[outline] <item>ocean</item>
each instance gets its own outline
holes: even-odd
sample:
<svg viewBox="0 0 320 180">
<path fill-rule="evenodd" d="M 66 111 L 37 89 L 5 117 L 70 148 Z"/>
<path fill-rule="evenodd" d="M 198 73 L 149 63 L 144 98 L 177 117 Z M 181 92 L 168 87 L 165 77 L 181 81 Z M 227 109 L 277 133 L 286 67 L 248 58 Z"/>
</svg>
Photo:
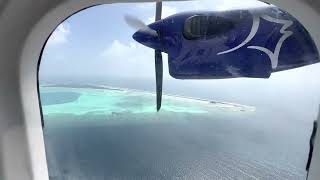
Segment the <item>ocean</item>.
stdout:
<svg viewBox="0 0 320 180">
<path fill-rule="evenodd" d="M 311 133 L 312 121 L 300 121 L 293 115 L 262 106 L 243 105 L 218 101 L 210 99 L 200 99 L 166 94 L 163 99 L 163 105 L 160 112 L 156 112 L 155 94 L 149 91 L 140 91 L 131 89 L 107 87 L 77 86 L 55 86 L 41 86 L 40 91 L 44 122 L 45 122 L 44 135 L 50 180 L 74 180 L 137 179 L 251 179 L 271 180 L 280 179 L 300 180 L 305 179 L 306 174 L 305 169 L 309 147 L 309 138 Z"/>
</svg>

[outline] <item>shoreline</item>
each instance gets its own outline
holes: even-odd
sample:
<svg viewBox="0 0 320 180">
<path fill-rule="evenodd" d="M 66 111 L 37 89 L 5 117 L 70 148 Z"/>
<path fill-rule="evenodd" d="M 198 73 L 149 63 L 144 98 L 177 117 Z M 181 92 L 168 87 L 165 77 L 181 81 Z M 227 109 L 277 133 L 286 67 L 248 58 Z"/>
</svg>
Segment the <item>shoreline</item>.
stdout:
<svg viewBox="0 0 320 180">
<path fill-rule="evenodd" d="M 135 89 L 123 88 L 119 87 L 115 87 L 104 85 L 89 85 L 91 84 L 83 85 L 76 85 L 56 84 L 50 84 L 48 85 L 38 85 L 41 87 L 55 87 L 60 88 L 58 87 L 65 88 L 69 88 L 88 89 L 99 89 L 103 90 L 122 91 L 128 91 L 145 93 L 153 95 L 155 95 L 155 93 L 148 91 L 141 90 Z M 245 105 L 234 103 L 219 101 L 212 100 L 208 99 L 197 98 L 193 97 L 184 96 L 172 94 L 165 94 L 163 93 L 164 96 L 178 98 L 182 100 L 186 100 L 184 99 L 196 101 L 203 103 L 214 105 L 219 105 L 219 104 L 227 106 L 231 106 L 236 108 L 247 109 L 253 111 L 255 111 L 255 107 L 253 106 Z"/>
</svg>

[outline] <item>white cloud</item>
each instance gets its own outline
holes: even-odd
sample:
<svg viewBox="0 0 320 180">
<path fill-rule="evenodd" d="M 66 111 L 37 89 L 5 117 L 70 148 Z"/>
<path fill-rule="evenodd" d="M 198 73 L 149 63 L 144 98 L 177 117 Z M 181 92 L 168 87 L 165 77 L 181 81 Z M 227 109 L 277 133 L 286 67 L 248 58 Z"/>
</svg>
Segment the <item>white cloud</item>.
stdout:
<svg viewBox="0 0 320 180">
<path fill-rule="evenodd" d="M 198 0 L 200 1 L 195 1 L 188 3 L 188 6 L 184 6 L 182 10 L 220 10 L 218 11 L 237 9 L 244 9 L 262 7 L 268 6 L 269 5 L 265 3 L 257 0 Z"/>
<path fill-rule="evenodd" d="M 119 77 L 154 78 L 155 71 L 154 58 L 154 50 L 150 48 L 144 46 L 132 41 L 128 43 L 123 43 L 118 40 L 114 40 L 112 44 L 102 52 L 103 61 L 103 68 L 105 68 L 103 71 L 110 76 Z M 163 74 L 168 74 L 168 69 L 166 65 L 164 65 L 164 70 L 166 73 Z M 167 57 L 164 53 L 164 61 L 166 61 Z"/>
<path fill-rule="evenodd" d="M 135 6 L 135 8 L 139 8 L 143 10 L 148 10 L 154 8 L 155 8 L 155 3 L 153 2 L 148 2 L 150 3 L 144 2 L 146 3 L 139 3 L 135 4 L 134 8 Z"/>
<path fill-rule="evenodd" d="M 216 10 L 222 11 L 234 9 L 241 9 L 245 8 L 246 9 L 262 7 L 269 6 L 268 4 L 261 2 L 257 0 L 223 0 L 225 1 L 220 1 L 220 3 L 216 6 Z M 208 0 L 205 1 L 207 1 L 206 4 L 210 3 L 208 1 Z"/>
<path fill-rule="evenodd" d="M 70 33 L 70 28 L 68 24 L 64 23 L 63 23 L 59 25 L 52 34 L 49 39 L 48 42 L 49 45 L 54 45 L 66 43 L 68 40 L 68 36 L 69 36 L 71 32 Z"/>
<path fill-rule="evenodd" d="M 165 18 L 171 15 L 181 12 L 188 11 L 209 10 L 223 11 L 227 10 L 238 9 L 246 9 L 264 7 L 269 5 L 263 2 L 256 0 L 198 0 L 200 1 L 179 2 L 166 2 L 163 6 L 162 14 L 162 18 Z M 149 24 L 155 21 L 155 16 L 153 16 L 148 18 L 145 22 Z M 156 7 L 149 3 L 149 4 L 144 7 L 145 8 L 151 9 Z M 179 4 L 179 6 L 176 5 Z"/>
<path fill-rule="evenodd" d="M 177 8 L 170 6 L 164 5 L 162 9 L 162 19 L 177 13 Z M 148 24 L 153 23 L 155 20 L 155 16 L 151 16 L 153 17 L 149 17 L 146 22 Z"/>
</svg>

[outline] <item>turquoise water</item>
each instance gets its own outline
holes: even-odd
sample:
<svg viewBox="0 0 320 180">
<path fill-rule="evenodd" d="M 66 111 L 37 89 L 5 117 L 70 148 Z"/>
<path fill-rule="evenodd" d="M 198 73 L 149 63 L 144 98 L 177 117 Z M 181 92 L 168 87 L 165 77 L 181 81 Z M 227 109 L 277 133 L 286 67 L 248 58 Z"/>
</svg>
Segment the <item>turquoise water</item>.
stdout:
<svg viewBox="0 0 320 180">
<path fill-rule="evenodd" d="M 156 112 L 155 97 L 153 93 L 126 89 L 106 89 L 59 87 L 41 87 L 40 92 L 45 124 L 44 133 L 50 180 L 84 179 L 89 180 L 120 179 L 304 179 L 305 173 L 304 169 L 307 157 L 309 130 L 308 124 L 293 120 L 289 121 L 285 115 L 277 112 L 272 112 L 267 109 L 256 108 L 248 106 L 218 102 L 212 103 L 208 101 L 183 97 L 165 95 L 163 99 L 163 105 L 160 113 Z"/>
<path fill-rule="evenodd" d="M 41 96 L 43 105 L 43 113 L 46 115 L 63 113 L 69 113 L 75 115 L 83 115 L 88 113 L 109 115 L 113 113 L 120 113 L 124 112 L 137 113 L 156 113 L 155 104 L 155 95 L 151 93 L 139 91 L 119 89 L 114 90 L 104 89 L 80 88 L 43 87 L 41 87 Z M 234 106 L 231 104 L 223 104 L 217 103 L 213 104 L 207 101 L 181 97 L 163 95 L 163 103 L 161 112 L 198 113 L 208 113 L 215 110 L 240 111 L 254 111 L 254 107 Z"/>
</svg>

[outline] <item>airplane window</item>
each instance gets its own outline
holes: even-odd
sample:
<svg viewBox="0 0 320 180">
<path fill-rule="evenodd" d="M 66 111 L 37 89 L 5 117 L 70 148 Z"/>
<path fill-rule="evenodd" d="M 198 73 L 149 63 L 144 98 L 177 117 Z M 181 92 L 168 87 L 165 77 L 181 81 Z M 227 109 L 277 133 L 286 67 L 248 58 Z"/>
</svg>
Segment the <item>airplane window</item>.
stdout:
<svg viewBox="0 0 320 180">
<path fill-rule="evenodd" d="M 45 46 L 39 69 L 39 91 L 43 115 L 44 137 L 50 180 L 160 179 L 294 179 L 301 180 L 306 178 L 307 173 L 306 169 L 310 151 L 309 144 L 315 120 L 318 119 L 320 99 L 320 71 L 319 54 L 310 35 L 301 23 L 288 13 L 274 6 L 253 0 L 236 1 L 232 0 L 204 0 L 200 1 L 172 2 L 155 3 L 128 3 L 99 5 L 79 12 L 62 22 L 53 32 Z"/>
</svg>

